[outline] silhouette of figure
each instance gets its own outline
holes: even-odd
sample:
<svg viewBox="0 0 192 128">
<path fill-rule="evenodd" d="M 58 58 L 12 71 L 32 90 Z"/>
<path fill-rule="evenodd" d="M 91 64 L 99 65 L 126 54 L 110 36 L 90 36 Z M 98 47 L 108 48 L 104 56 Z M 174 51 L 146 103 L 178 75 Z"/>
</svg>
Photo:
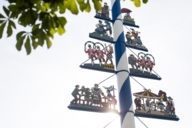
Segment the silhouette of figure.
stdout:
<svg viewBox="0 0 192 128">
<path fill-rule="evenodd" d="M 73 89 L 72 96 L 75 98 L 70 102 L 73 104 L 77 104 L 77 103 L 80 99 L 80 93 L 79 95 L 80 88 L 79 90 L 79 85 L 76 85 L 74 91 Z"/>
</svg>

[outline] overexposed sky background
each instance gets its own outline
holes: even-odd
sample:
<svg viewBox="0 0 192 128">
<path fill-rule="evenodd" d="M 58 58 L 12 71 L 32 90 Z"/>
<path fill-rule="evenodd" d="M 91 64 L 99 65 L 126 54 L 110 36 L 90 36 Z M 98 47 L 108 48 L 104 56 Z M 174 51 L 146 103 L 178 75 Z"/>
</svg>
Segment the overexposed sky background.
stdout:
<svg viewBox="0 0 192 128">
<path fill-rule="evenodd" d="M 54 44 L 51 49 L 47 50 L 46 46 L 42 48 L 39 47 L 28 56 L 24 49 L 20 52 L 16 51 L 15 46 L 16 41 L 15 38 L 4 38 L 0 40 L 0 128 L 64 128 L 68 127 L 73 128 L 104 128 L 105 125 L 112 120 L 115 119 L 107 128 L 120 128 L 120 124 L 118 115 L 110 113 L 99 113 L 85 112 L 69 110 L 67 107 L 72 99 L 71 93 L 76 84 L 83 85 L 87 87 L 92 87 L 94 83 L 98 83 L 112 74 L 107 73 L 82 69 L 78 66 L 88 57 L 84 52 L 84 43 L 89 40 L 97 41 L 88 37 L 89 33 L 94 31 L 96 23 L 99 21 L 93 17 L 95 14 L 93 10 L 90 14 L 85 13 L 75 16 L 68 13 L 66 15 L 68 22 L 66 26 L 66 33 L 62 36 L 56 36 L 54 40 Z M 176 108 L 176 113 L 180 118 L 179 122 L 154 119 L 140 118 L 150 128 L 182 128 L 191 128 L 190 122 L 192 117 L 192 104 L 190 103 L 192 96 L 191 92 L 192 88 L 190 84 L 192 68 L 191 48 L 192 46 L 192 36 L 191 32 L 192 28 L 192 14 L 192 1 L 190 0 L 149 0 L 148 4 L 144 5 L 138 9 L 130 2 L 122 2 L 122 7 L 130 8 L 133 11 L 131 15 L 140 28 L 135 30 L 140 31 L 143 44 L 148 48 L 150 53 L 155 57 L 156 61 L 155 71 L 162 77 L 161 81 L 147 79 L 135 78 L 146 87 L 157 93 L 159 89 L 166 91 L 169 96 L 173 97 Z M 143 90 L 135 81 L 131 80 L 132 93 Z M 100 86 L 116 85 L 116 77 L 113 77 Z M 138 121 L 135 117 L 136 128 L 146 128 Z M 1 7 L 4 2 L 0 1 Z M 104 0 L 107 2 L 110 4 L 109 0 Z M 126 54 L 130 54 L 129 49 Z M 140 52 L 135 50 L 135 52 Z"/>
</svg>

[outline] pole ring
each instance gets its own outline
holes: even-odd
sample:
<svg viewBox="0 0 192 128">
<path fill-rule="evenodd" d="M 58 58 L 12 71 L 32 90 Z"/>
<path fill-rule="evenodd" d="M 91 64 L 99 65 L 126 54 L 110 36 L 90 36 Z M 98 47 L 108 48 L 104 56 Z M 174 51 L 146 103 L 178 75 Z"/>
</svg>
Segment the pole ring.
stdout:
<svg viewBox="0 0 192 128">
<path fill-rule="evenodd" d="M 129 73 L 129 71 L 127 70 L 118 70 L 120 71 L 115 71 L 116 75 L 117 74 L 120 72 L 125 72 Z"/>
</svg>

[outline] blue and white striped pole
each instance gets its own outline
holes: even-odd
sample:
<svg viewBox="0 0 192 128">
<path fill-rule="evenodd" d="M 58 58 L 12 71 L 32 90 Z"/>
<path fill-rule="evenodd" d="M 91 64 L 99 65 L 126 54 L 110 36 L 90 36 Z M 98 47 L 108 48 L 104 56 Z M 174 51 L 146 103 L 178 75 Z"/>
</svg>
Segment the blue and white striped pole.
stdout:
<svg viewBox="0 0 192 128">
<path fill-rule="evenodd" d="M 132 97 L 130 83 L 129 75 L 128 70 L 128 59 L 126 53 L 125 41 L 124 36 L 122 18 L 121 13 L 120 0 L 111 0 L 112 9 L 112 13 L 113 27 L 114 34 L 115 48 L 116 67 L 117 73 L 117 80 L 119 95 L 120 110 L 121 122 L 121 128 L 135 128 L 134 114 L 133 112 Z"/>
</svg>

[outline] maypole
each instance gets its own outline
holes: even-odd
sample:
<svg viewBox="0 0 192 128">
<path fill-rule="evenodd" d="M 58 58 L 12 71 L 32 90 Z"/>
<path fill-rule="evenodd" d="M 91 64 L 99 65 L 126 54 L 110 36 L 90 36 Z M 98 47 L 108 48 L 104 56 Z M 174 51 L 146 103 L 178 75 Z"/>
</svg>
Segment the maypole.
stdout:
<svg viewBox="0 0 192 128">
<path fill-rule="evenodd" d="M 98 112 L 114 112 L 119 114 L 121 118 L 121 128 L 135 128 L 135 123 L 134 116 L 141 117 L 160 119 L 171 120 L 178 121 L 179 119 L 175 113 L 175 108 L 174 103 L 172 97 L 168 96 L 165 91 L 159 90 L 158 94 L 153 93 L 151 90 L 145 87 L 137 80 L 132 77 L 137 77 L 157 80 L 161 80 L 161 77 L 152 69 L 156 65 L 154 57 L 150 54 L 144 52 L 148 52 L 148 49 L 144 46 L 142 42 L 139 33 L 141 33 L 133 28 L 140 28 L 135 23 L 134 19 L 130 16 L 131 10 L 127 8 L 121 8 L 120 4 L 120 0 L 111 0 L 111 5 L 112 11 L 111 13 L 107 2 L 104 2 L 101 11 L 96 13 L 95 18 L 99 20 L 94 31 L 88 34 L 90 38 L 99 40 L 95 42 L 91 41 L 86 41 L 84 45 L 84 52 L 88 55 L 88 59 L 81 64 L 80 67 L 85 69 L 89 69 L 114 74 L 100 82 L 94 84 L 91 88 L 83 86 L 76 85 L 72 93 L 73 99 L 68 107 L 69 109 L 85 111 Z M 116 108 L 117 100 L 114 92 L 115 90 L 114 85 L 102 86 L 101 88 L 100 84 L 112 77 L 112 76 L 117 75 L 117 82 L 119 98 L 119 104 L 120 108 L 119 112 Z M 134 102 L 132 100 L 132 95 L 130 81 L 130 77 L 144 89 L 144 91 L 133 93 L 134 98 Z M 124 35 L 124 26 L 125 24 L 128 31 Z M 128 48 L 130 52 L 127 58 L 126 48 Z M 115 55 L 116 64 L 113 63 L 113 57 L 114 53 Z M 135 53 L 132 49 L 138 50 L 143 52 Z M 133 102 L 135 105 L 135 109 L 133 111 Z M 103 87 L 105 91 L 102 91 L 102 87 Z M 124 14 L 122 19 L 122 13 Z M 113 27 L 110 25 L 113 24 Z"/>
<path fill-rule="evenodd" d="M 128 63 L 127 59 L 125 43 L 124 36 L 123 25 L 121 13 L 120 0 L 111 0 L 112 10 L 112 16 L 114 37 L 115 47 L 116 68 L 117 74 L 117 82 L 119 93 L 120 114 L 121 118 L 121 128 L 135 128 L 134 114 L 133 109 L 132 100 L 132 96 L 130 82 L 128 67 Z"/>
</svg>

